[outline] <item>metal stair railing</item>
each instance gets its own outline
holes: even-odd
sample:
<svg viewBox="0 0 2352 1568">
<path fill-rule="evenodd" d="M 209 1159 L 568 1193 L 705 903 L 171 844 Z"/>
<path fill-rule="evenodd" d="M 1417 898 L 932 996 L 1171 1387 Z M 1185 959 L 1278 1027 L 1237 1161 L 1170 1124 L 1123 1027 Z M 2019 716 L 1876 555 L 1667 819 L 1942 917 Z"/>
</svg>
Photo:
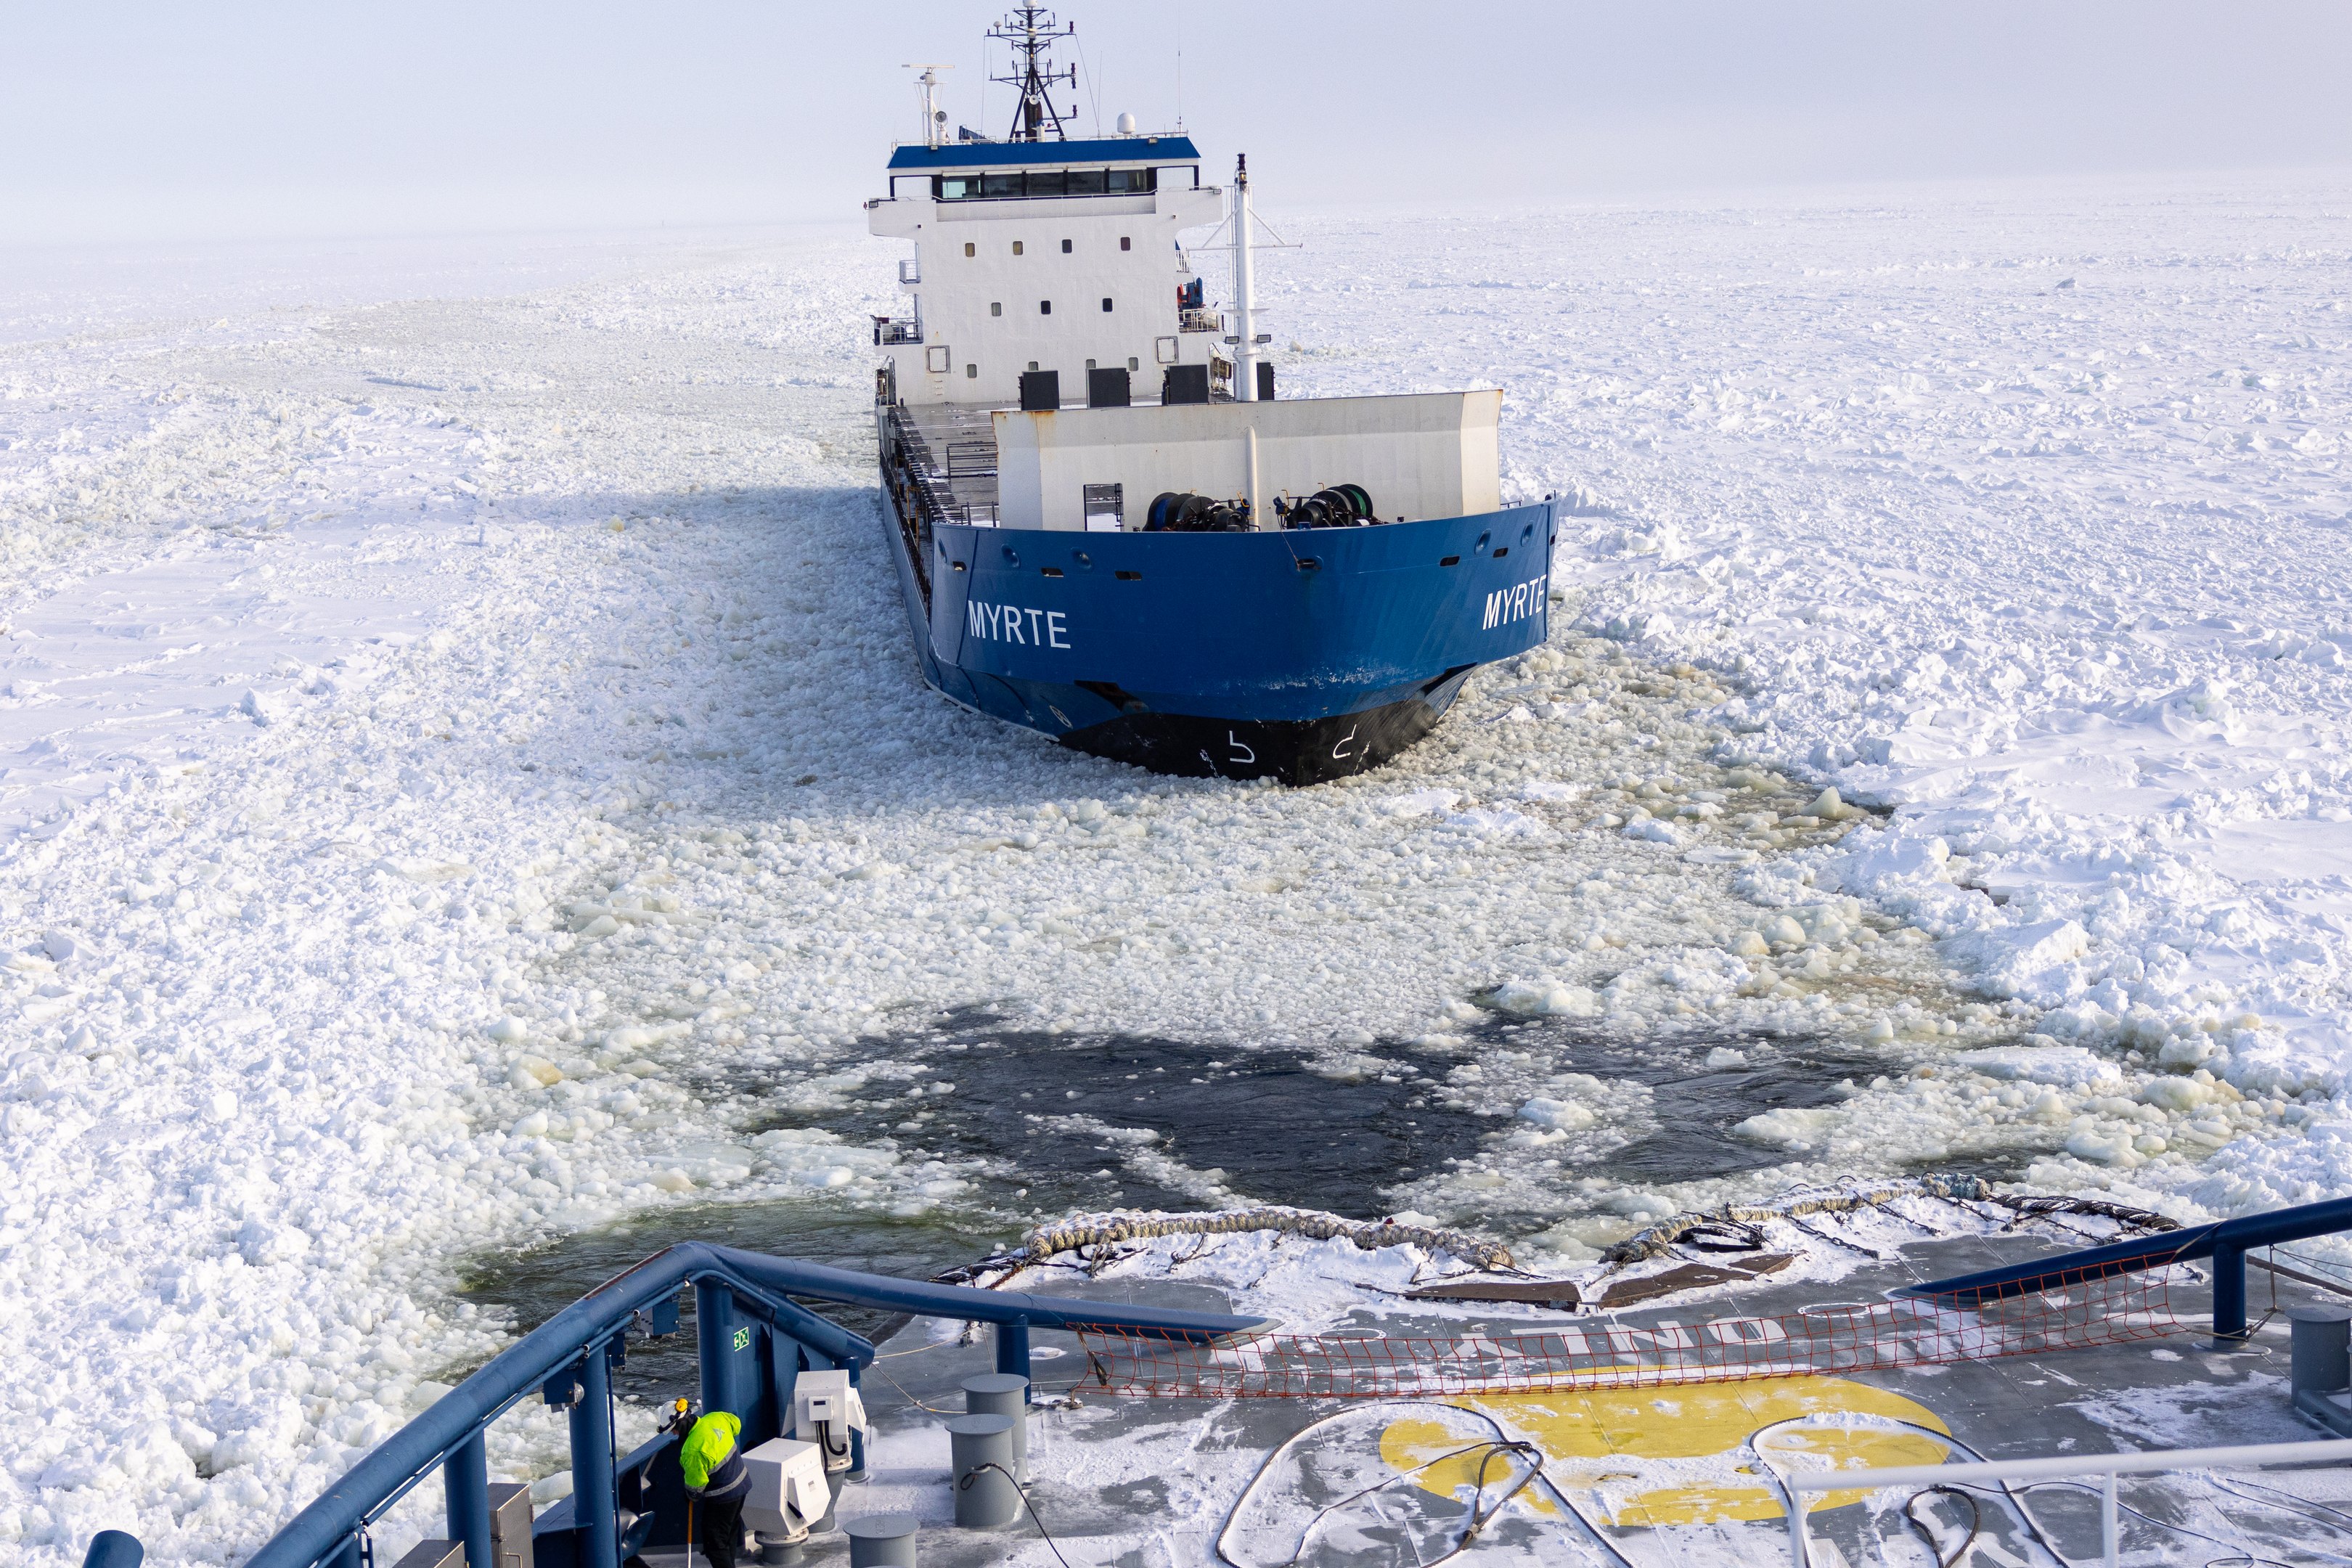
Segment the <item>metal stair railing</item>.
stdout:
<svg viewBox="0 0 2352 1568">
<path fill-rule="evenodd" d="M 743 1418 L 745 1447 L 790 1427 L 791 1381 L 803 1367 L 846 1370 L 854 1385 L 877 1352 L 871 1342 L 795 1303 L 793 1298 L 993 1325 L 997 1370 L 1028 1375 L 1031 1329 L 1086 1329 L 1209 1344 L 1267 1331 L 1268 1320 L 906 1281 L 692 1241 L 667 1248 L 597 1288 L 509 1347 L 362 1458 L 334 1486 L 291 1519 L 247 1562 L 246 1568 L 361 1568 L 368 1527 L 436 1468 L 443 1472 L 450 1539 L 464 1542 L 467 1568 L 493 1568 L 485 1431 L 497 1417 L 536 1391 L 570 1408 L 575 1561 L 585 1568 L 617 1568 L 623 1556 L 610 1409 L 610 1376 L 629 1328 L 642 1320 L 656 1334 L 676 1330 L 680 1286 L 695 1286 L 701 1398 L 705 1409 L 727 1409 Z M 864 1468 L 862 1434 L 853 1433 L 853 1470 Z"/>
</svg>

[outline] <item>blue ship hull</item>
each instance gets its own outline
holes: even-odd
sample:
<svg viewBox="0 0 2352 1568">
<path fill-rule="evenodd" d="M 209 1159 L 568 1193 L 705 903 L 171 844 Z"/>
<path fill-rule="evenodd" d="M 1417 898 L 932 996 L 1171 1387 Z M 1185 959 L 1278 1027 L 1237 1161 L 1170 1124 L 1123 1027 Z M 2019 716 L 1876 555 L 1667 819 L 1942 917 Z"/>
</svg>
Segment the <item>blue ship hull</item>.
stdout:
<svg viewBox="0 0 2352 1568">
<path fill-rule="evenodd" d="M 1234 533 L 1084 532 L 967 525 L 938 519 L 885 441 L 884 491 L 895 513 L 888 530 L 918 657 L 927 681 L 955 700 L 1080 750 L 1167 773 L 1315 784 L 1375 767 L 1426 735 L 1454 701 L 1471 669 L 1540 645 L 1549 634 L 1549 566 L 1556 524 L 1550 501 L 1466 517 L 1344 528 Z"/>
</svg>

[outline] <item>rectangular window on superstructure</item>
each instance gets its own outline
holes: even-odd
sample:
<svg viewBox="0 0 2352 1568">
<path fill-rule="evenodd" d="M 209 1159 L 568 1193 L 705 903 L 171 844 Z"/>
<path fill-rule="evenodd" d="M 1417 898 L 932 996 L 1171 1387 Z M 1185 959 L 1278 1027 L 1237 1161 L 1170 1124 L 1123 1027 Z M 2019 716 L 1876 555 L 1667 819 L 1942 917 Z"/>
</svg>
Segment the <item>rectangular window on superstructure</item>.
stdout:
<svg viewBox="0 0 2352 1568">
<path fill-rule="evenodd" d="M 1113 300 L 1108 296 L 1101 300 L 1101 309 L 1106 313 L 1113 312 Z"/>
<path fill-rule="evenodd" d="M 981 195 L 981 178 L 976 175 L 941 175 L 933 178 L 933 194 L 936 200 L 961 200 L 972 198 Z"/>
<path fill-rule="evenodd" d="M 1097 170 L 1072 170 L 1067 173 L 1067 194 L 1073 195 L 1087 195 L 1103 194 L 1106 188 L 1106 171 Z"/>
<path fill-rule="evenodd" d="M 1123 252 L 1131 250 L 1131 237 L 1123 236 L 1119 241 L 1119 247 Z M 967 246 L 967 255 L 971 248 Z"/>
<path fill-rule="evenodd" d="M 1106 189 L 1110 194 L 1138 194 L 1156 190 L 1156 170 L 1149 168 L 1139 169 L 1109 170 L 1107 174 Z"/>
<path fill-rule="evenodd" d="M 990 308 L 992 317 L 1002 317 L 1002 301 L 992 301 Z"/>
<path fill-rule="evenodd" d="M 1024 195 L 1024 174 L 1018 171 L 1008 173 L 990 173 L 981 175 L 980 195 L 990 198 L 1018 197 Z"/>
<path fill-rule="evenodd" d="M 1064 171 L 1034 170 L 1027 173 L 1026 194 L 1029 197 L 1058 196 L 1066 193 L 1066 176 Z"/>
<path fill-rule="evenodd" d="M 1052 310 L 1052 303 L 1050 300 L 1040 300 L 1040 315 L 1050 315 Z"/>
</svg>

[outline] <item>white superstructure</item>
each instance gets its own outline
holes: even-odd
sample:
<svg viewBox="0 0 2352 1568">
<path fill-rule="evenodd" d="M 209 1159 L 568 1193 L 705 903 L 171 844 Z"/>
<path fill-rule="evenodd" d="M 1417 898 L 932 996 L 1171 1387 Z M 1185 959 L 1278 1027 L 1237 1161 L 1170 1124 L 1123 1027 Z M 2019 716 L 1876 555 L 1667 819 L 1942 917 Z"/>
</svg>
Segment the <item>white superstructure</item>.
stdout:
<svg viewBox="0 0 2352 1568">
<path fill-rule="evenodd" d="M 1203 304 L 1185 309 L 1179 298 L 1198 280 L 1179 241 L 1183 231 L 1220 221 L 1226 198 L 1223 188 L 1201 184 L 1201 154 L 1187 137 L 1134 135 L 1088 141 L 969 142 L 898 147 L 889 164 L 890 195 L 866 205 L 870 233 L 913 241 L 915 255 L 900 263 L 900 282 L 912 300 L 906 313 L 876 320 L 875 342 L 889 354 L 898 397 L 909 404 L 950 403 L 1000 405 L 1018 402 L 1024 371 L 1055 371 L 1064 401 L 1087 402 L 1089 370 L 1127 370 L 1136 400 L 1156 401 L 1167 365 L 1211 366 L 1223 358 L 1220 316 Z"/>
</svg>

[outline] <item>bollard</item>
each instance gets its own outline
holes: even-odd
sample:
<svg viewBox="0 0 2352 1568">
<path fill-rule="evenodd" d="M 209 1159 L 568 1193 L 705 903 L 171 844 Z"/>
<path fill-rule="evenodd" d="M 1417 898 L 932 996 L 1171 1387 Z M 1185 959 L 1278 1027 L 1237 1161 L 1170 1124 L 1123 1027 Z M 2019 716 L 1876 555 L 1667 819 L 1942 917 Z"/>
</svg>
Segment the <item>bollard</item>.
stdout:
<svg viewBox="0 0 2352 1568">
<path fill-rule="evenodd" d="M 951 1418 L 945 1424 L 950 1438 L 955 1525 L 967 1529 L 998 1528 L 1015 1521 L 1022 1508 L 1022 1494 L 1013 1477 L 1013 1419 L 1001 1415 L 971 1415 Z"/>
<path fill-rule="evenodd" d="M 2352 1386 L 2352 1310 L 2331 1307 L 2300 1307 L 2289 1309 L 2286 1314 L 2291 1322 L 2291 1387 L 2293 1394 L 2334 1394 Z"/>
<path fill-rule="evenodd" d="M 85 1555 L 83 1568 L 139 1568 L 143 1559 L 143 1545 L 132 1535 L 118 1530 L 103 1530 L 93 1537 Z M 910 1554 L 906 1561 L 910 1563 L 913 1560 Z"/>
<path fill-rule="evenodd" d="M 1029 1386 L 1028 1378 L 1013 1373 L 996 1373 L 973 1375 L 963 1380 L 962 1385 L 968 1415 L 1001 1415 L 1012 1419 L 1013 1468 L 1016 1482 L 1025 1486 L 1029 1479 L 1026 1408 Z"/>
<path fill-rule="evenodd" d="M 849 1568 L 916 1568 L 918 1519 L 905 1514 L 866 1515 L 846 1521 L 843 1528 L 850 1542 Z"/>
</svg>

